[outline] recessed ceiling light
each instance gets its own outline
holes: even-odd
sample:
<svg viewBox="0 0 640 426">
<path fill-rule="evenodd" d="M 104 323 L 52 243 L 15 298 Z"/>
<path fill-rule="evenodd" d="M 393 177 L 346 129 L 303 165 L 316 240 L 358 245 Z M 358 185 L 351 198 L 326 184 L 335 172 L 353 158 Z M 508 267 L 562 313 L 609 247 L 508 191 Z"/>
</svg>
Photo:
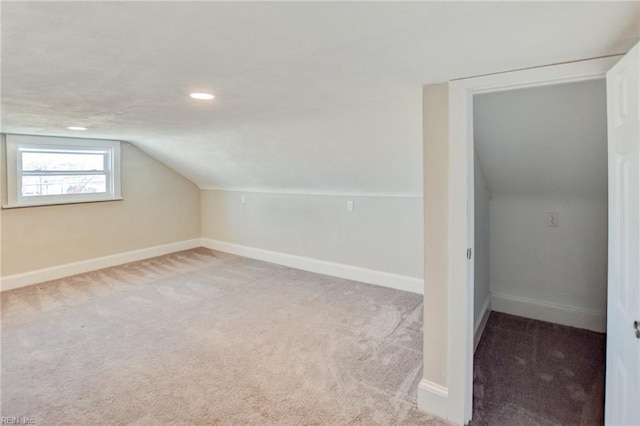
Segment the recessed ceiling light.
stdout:
<svg viewBox="0 0 640 426">
<path fill-rule="evenodd" d="M 200 100 L 210 100 L 214 98 L 214 95 L 207 93 L 191 93 L 190 96 L 192 98 Z"/>
<path fill-rule="evenodd" d="M 76 126 L 71 126 L 67 127 L 67 129 L 72 130 L 87 130 L 87 128 L 86 127 Z"/>
</svg>

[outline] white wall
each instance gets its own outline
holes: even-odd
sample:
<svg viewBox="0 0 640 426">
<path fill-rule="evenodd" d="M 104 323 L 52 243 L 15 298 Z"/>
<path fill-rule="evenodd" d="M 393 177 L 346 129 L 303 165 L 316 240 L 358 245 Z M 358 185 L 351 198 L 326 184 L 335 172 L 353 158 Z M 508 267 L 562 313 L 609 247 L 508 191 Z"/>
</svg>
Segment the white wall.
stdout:
<svg viewBox="0 0 640 426">
<path fill-rule="evenodd" d="M 200 192 L 197 186 L 169 168 L 128 143 L 123 143 L 121 147 L 122 167 L 122 201 L 35 207 L 2 210 L 2 227 L 1 242 L 2 248 L 2 275 L 8 276 L 136 250 L 188 240 L 200 237 Z"/>
<path fill-rule="evenodd" d="M 510 298 L 523 298 L 531 302 L 565 305 L 579 311 L 592 311 L 593 315 L 601 315 L 603 321 L 606 310 L 607 248 L 607 201 L 599 196 L 593 198 L 506 196 L 494 196 L 491 206 L 490 223 L 491 234 L 490 243 L 491 258 L 490 266 L 491 292 L 499 298 L 508 297 L 494 304 L 494 309 L 511 309 L 516 306 Z M 547 212 L 559 212 L 559 228 L 547 227 Z M 539 319 L 551 320 L 555 318 L 547 317 Z"/>
<path fill-rule="evenodd" d="M 474 158 L 475 163 L 474 167 L 475 197 L 475 219 L 474 230 L 475 234 L 474 255 L 474 311 L 475 329 L 479 327 L 484 313 L 483 309 L 488 301 L 490 294 L 490 242 L 489 238 L 490 234 L 490 223 L 489 219 L 490 207 L 490 195 L 488 191 L 484 177 L 482 168 L 476 152 Z"/>
<path fill-rule="evenodd" d="M 423 274 L 423 202 L 421 197 L 365 196 L 269 193 L 214 190 L 205 190 L 201 193 L 202 211 L 202 237 L 235 244 L 407 276 L 421 278 Z M 355 203 L 353 212 L 347 211 L 347 203 L 350 199 Z M 246 201 L 244 205 L 241 201 L 242 195 Z"/>
<path fill-rule="evenodd" d="M 514 195 L 576 197 L 607 197 L 607 156 L 606 89 L 604 79 L 592 80 L 483 94 L 474 96 L 474 142 L 484 173 L 485 180 L 492 195 Z"/>
<path fill-rule="evenodd" d="M 600 331 L 605 328 L 607 240 L 607 150 L 606 95 L 604 79 L 483 94 L 474 97 L 474 139 L 479 161 L 491 199 L 489 210 L 490 246 L 489 276 L 493 310 Z M 555 228 L 547 226 L 547 211 L 560 213 L 560 226 Z M 476 271 L 476 290 L 485 283 Z M 481 259 L 477 251 L 476 268 Z M 476 216 L 476 239 L 479 233 Z"/>
</svg>

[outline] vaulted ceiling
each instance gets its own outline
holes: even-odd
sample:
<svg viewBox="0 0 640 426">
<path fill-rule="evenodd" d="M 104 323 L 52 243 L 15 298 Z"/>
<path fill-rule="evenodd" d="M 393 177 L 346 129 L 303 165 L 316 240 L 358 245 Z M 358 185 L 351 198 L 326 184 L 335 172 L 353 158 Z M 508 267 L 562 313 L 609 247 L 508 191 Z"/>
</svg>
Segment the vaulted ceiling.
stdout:
<svg viewBox="0 0 640 426">
<path fill-rule="evenodd" d="M 2 132 L 120 139 L 133 143 L 203 187 L 311 192 L 420 194 L 422 186 L 422 137 L 421 84 L 487 73 L 623 53 L 639 40 L 640 6 L 639 2 L 468 2 L 348 2 L 109 2 L 2 2 Z M 187 96 L 194 91 L 212 91 L 217 97 L 212 101 L 194 101 Z M 89 128 L 80 134 L 65 129 L 73 124 Z"/>
<path fill-rule="evenodd" d="M 474 118 L 474 143 L 488 190 L 492 196 L 549 197 L 583 197 L 607 199 L 607 122 L 606 83 L 604 79 L 593 80 L 484 94 L 475 96 L 473 112 Z"/>
</svg>

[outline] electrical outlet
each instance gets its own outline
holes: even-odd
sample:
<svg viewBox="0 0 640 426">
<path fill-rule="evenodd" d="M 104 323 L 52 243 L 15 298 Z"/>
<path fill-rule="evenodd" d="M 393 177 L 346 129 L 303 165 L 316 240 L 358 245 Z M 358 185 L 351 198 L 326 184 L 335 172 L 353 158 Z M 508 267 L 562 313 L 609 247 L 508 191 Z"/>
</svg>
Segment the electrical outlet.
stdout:
<svg viewBox="0 0 640 426">
<path fill-rule="evenodd" d="M 350 212 L 354 211 L 354 204 L 352 200 L 348 200 L 350 201 L 347 201 L 347 211 L 351 211 Z"/>
<path fill-rule="evenodd" d="M 246 204 L 246 197 L 245 195 L 241 195 L 241 204 Z"/>
<path fill-rule="evenodd" d="M 559 227 L 559 213 L 555 212 L 547 212 L 547 226 L 550 227 Z"/>
</svg>

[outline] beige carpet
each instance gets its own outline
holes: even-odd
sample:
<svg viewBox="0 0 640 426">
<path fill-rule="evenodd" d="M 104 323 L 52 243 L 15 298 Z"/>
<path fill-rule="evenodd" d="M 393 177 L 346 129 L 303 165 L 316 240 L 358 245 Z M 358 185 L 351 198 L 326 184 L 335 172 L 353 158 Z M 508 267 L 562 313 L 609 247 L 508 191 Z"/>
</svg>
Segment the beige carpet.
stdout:
<svg viewBox="0 0 640 426">
<path fill-rule="evenodd" d="M 37 425 L 122 424 L 149 425 L 176 424 L 296 424 L 447 424 L 416 409 L 416 396 L 422 365 L 422 296 L 325 276 L 201 249 L 196 249 L 2 293 L 1 415 L 33 418 Z"/>
</svg>

